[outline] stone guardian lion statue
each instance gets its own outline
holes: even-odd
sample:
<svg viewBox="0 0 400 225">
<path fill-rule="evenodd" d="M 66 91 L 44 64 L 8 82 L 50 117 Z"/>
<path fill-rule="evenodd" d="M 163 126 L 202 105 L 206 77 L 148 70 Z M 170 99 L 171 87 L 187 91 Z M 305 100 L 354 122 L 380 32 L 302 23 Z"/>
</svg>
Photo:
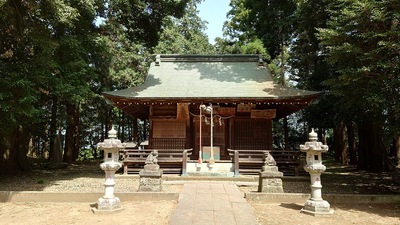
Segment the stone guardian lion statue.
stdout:
<svg viewBox="0 0 400 225">
<path fill-rule="evenodd" d="M 158 152 L 157 150 L 153 150 L 147 157 L 145 163 L 146 165 L 151 164 L 157 164 L 158 162 L 157 158 L 158 156 Z"/>
</svg>

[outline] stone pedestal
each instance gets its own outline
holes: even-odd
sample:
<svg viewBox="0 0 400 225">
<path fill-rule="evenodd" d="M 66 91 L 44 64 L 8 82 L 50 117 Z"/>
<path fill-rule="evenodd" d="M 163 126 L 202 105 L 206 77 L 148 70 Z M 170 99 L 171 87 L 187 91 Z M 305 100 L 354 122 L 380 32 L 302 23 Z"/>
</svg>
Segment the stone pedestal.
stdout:
<svg viewBox="0 0 400 225">
<path fill-rule="evenodd" d="M 262 171 L 263 169 L 263 171 L 259 173 L 259 181 L 258 192 L 273 193 L 283 193 L 283 189 L 282 182 L 283 173 L 278 171 L 278 167 L 276 166 L 272 166 L 264 165 Z"/>
<path fill-rule="evenodd" d="M 315 216 L 324 215 L 331 215 L 334 211 L 330 209 L 330 205 L 327 201 L 323 200 L 322 195 L 321 174 L 327 169 L 322 163 L 322 153 L 326 153 L 328 150 L 328 146 L 321 143 L 317 141 L 317 135 L 312 128 L 311 134 L 310 132 L 309 137 L 310 141 L 305 143 L 305 145 L 300 145 L 300 151 L 306 152 L 307 156 L 306 157 L 307 164 L 304 166 L 304 170 L 310 174 L 311 190 L 311 199 L 307 200 L 301 212 Z"/>
<path fill-rule="evenodd" d="M 123 209 L 119 198 L 114 196 L 115 197 L 109 198 L 99 198 L 97 202 L 96 209 L 97 210 L 93 209 L 94 214 L 95 213 L 98 213 L 98 211 L 107 211 L 111 212 L 118 211 Z"/>
<path fill-rule="evenodd" d="M 115 177 L 115 172 L 123 165 L 118 161 L 119 157 L 119 150 L 124 148 L 126 144 L 122 144 L 120 140 L 116 139 L 117 132 L 113 128 L 108 132 L 110 139 L 105 139 L 104 142 L 98 143 L 98 148 L 104 151 L 104 162 L 100 164 L 100 168 L 105 172 L 105 182 L 104 184 L 105 188 L 105 192 L 103 197 L 99 198 L 96 205 L 92 210 L 93 213 L 107 213 L 119 211 L 123 209 L 121 205 L 120 199 L 114 195 Z"/>
<path fill-rule="evenodd" d="M 148 164 L 144 166 L 144 169 L 139 172 L 139 178 L 140 176 L 139 183 L 139 187 L 138 191 L 141 192 L 158 192 L 162 191 L 162 182 L 161 178 L 163 173 L 163 171 L 159 169 L 159 165 L 155 164 Z"/>
<path fill-rule="evenodd" d="M 122 209 L 121 203 L 119 198 L 114 195 L 115 177 L 115 173 L 121 166 L 121 164 L 117 162 L 104 162 L 106 163 L 102 163 L 100 167 L 105 171 L 106 175 L 106 179 L 104 184 L 105 186 L 105 193 L 103 197 L 98 199 L 97 204 L 96 211 L 92 211 L 94 212 L 101 211 L 110 211 L 108 212 L 118 211 Z"/>
<path fill-rule="evenodd" d="M 320 199 L 322 200 L 312 200 L 310 199 L 309 201 L 308 199 L 301 210 L 301 212 L 315 216 L 324 215 L 329 215 L 333 214 L 333 210 L 331 208 L 330 210 L 330 205 L 327 201 Z"/>
</svg>

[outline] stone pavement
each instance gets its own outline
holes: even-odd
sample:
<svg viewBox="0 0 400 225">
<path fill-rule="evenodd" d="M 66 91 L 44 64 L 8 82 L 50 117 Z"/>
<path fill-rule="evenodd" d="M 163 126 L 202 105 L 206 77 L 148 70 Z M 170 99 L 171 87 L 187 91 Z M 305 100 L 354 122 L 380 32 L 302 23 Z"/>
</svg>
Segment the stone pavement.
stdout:
<svg viewBox="0 0 400 225">
<path fill-rule="evenodd" d="M 256 217 L 254 215 L 251 207 L 243 196 L 243 194 L 234 183 L 210 182 L 198 182 L 185 184 L 179 198 L 177 206 L 171 215 L 169 225 L 234 225 L 257 225 Z"/>
</svg>

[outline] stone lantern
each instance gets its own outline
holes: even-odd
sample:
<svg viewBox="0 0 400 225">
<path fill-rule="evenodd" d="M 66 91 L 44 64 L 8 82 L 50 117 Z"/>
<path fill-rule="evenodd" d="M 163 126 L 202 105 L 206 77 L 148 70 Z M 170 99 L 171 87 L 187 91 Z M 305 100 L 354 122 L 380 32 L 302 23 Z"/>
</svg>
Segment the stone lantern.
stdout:
<svg viewBox="0 0 400 225">
<path fill-rule="evenodd" d="M 116 139 L 117 135 L 117 131 L 113 128 L 108 132 L 109 139 L 105 139 L 104 142 L 98 143 L 97 146 L 99 149 L 104 151 L 104 162 L 100 164 L 101 169 L 105 172 L 105 193 L 103 197 L 98 199 L 97 204 L 97 210 L 93 210 L 93 212 L 101 211 L 105 211 L 109 212 L 118 211 L 122 209 L 119 198 L 114 196 L 115 177 L 115 173 L 122 165 L 119 161 L 119 150 L 125 148 L 125 144 L 122 144 L 120 140 Z"/>
<path fill-rule="evenodd" d="M 307 164 L 304 166 L 304 170 L 310 174 L 311 182 L 311 199 L 307 200 L 301 212 L 313 215 L 328 215 L 333 213 L 333 210 L 330 209 L 330 204 L 326 201 L 322 199 L 322 194 L 321 190 L 322 188 L 320 175 L 327 169 L 322 163 L 322 153 L 326 153 L 328 150 L 328 146 L 321 143 L 317 141 L 317 135 L 313 128 L 310 134 L 309 132 L 309 140 L 311 141 L 305 143 L 305 145 L 300 145 L 300 152 L 306 152 L 306 160 Z"/>
</svg>

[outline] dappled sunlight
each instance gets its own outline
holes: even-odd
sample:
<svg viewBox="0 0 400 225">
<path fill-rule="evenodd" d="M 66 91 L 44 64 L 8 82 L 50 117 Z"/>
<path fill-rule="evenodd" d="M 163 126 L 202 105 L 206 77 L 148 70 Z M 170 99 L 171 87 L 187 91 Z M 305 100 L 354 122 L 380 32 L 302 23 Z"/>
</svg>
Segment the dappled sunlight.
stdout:
<svg viewBox="0 0 400 225">
<path fill-rule="evenodd" d="M 161 79 L 157 78 L 156 78 L 151 74 L 149 74 L 146 79 L 144 83 L 140 85 L 133 87 L 116 91 L 106 92 L 103 94 L 106 96 L 110 95 L 113 96 L 130 97 L 134 97 L 141 96 L 141 93 L 147 91 L 145 90 L 151 89 L 149 90 L 150 92 L 153 87 L 153 89 L 157 87 L 162 84 Z"/>
<path fill-rule="evenodd" d="M 268 81 L 273 81 L 269 71 L 265 68 L 259 68 L 255 62 L 212 62 L 208 62 L 176 63 L 176 68 L 178 75 L 180 70 L 186 72 L 186 75 L 196 76 L 201 80 L 205 79 L 223 82 L 241 83 L 246 82 L 251 82 L 262 83 Z"/>
<path fill-rule="evenodd" d="M 16 172 L 12 174 L 1 174 L 0 179 L 3 181 L 0 184 L 0 191 L 60 191 L 66 184 L 70 184 L 72 190 L 77 191 L 81 187 L 88 187 L 88 191 L 98 185 L 92 181 L 98 179 L 104 183 L 104 173 L 99 166 L 100 162 L 96 161 L 91 162 L 78 162 L 73 164 L 69 164 L 67 167 L 58 169 L 51 169 L 47 168 L 47 164 L 45 163 L 37 165 L 35 170 L 28 172 Z M 105 186 L 100 182 L 102 190 Z"/>
<path fill-rule="evenodd" d="M 400 180 L 391 177 L 390 173 L 385 172 L 381 173 L 374 173 L 363 171 L 359 171 L 353 166 L 345 166 L 334 164 L 327 164 L 327 171 L 321 174 L 322 194 L 353 194 L 357 195 L 362 194 L 368 194 L 389 195 L 400 194 Z M 310 184 L 309 175 L 298 177 L 284 177 L 282 180 L 283 188 L 285 193 L 310 193 Z M 239 188 L 244 192 L 257 192 L 258 186 L 247 186 Z"/>
<path fill-rule="evenodd" d="M 326 191 L 326 186 L 328 188 L 334 186 L 347 186 L 352 190 L 354 194 L 367 194 L 371 193 L 380 194 L 400 194 L 400 181 L 394 177 L 388 172 L 375 173 L 359 170 L 354 166 L 331 165 L 327 165 L 327 171 L 322 174 L 322 185 L 324 186 L 323 191 Z"/>
<path fill-rule="evenodd" d="M 263 91 L 267 93 L 276 97 L 295 96 L 304 96 L 312 94 L 316 95 L 320 93 L 318 92 L 313 92 L 299 89 L 287 87 L 277 84 L 272 85 L 272 86 L 264 88 Z"/>
</svg>

